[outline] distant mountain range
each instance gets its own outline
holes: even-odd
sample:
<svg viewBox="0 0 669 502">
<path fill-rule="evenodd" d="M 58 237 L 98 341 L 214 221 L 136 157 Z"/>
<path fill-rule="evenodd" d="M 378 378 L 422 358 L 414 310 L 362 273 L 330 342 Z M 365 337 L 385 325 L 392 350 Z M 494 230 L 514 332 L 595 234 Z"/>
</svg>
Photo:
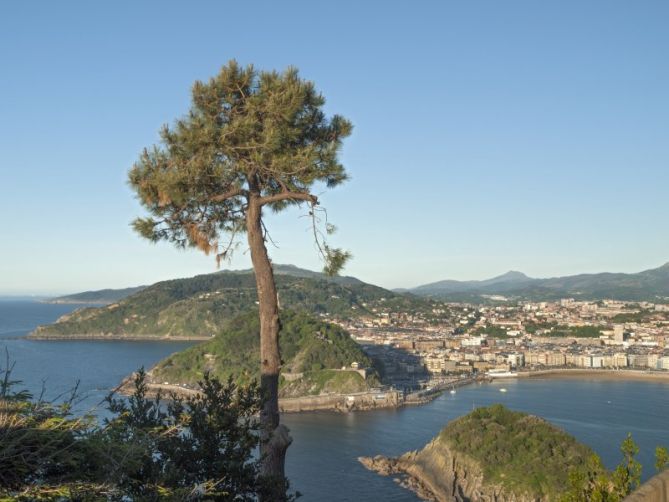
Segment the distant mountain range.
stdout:
<svg viewBox="0 0 669 502">
<path fill-rule="evenodd" d="M 532 300 L 549 300 L 567 297 L 588 300 L 610 299 L 634 301 L 669 301 L 669 262 L 660 267 L 632 274 L 613 273 L 584 274 L 562 277 L 541 279 L 531 278 L 521 272 L 511 271 L 491 279 L 478 281 L 466 281 L 444 280 L 400 291 L 408 292 L 421 296 L 454 301 L 477 301 L 493 295 Z"/>
<path fill-rule="evenodd" d="M 374 296 L 379 297 L 383 295 L 397 297 L 397 293 L 411 293 L 418 296 L 450 301 L 477 302 L 485 301 L 491 296 L 501 295 L 505 297 L 532 300 L 551 300 L 568 297 L 587 300 L 612 299 L 634 301 L 669 301 L 669 262 L 660 267 L 632 274 L 612 273 L 584 274 L 546 279 L 532 278 L 519 271 L 510 271 L 504 274 L 487 280 L 469 281 L 444 280 L 408 289 L 397 289 L 392 292 L 366 283 L 354 277 L 346 276 L 329 277 L 321 273 L 300 268 L 293 265 L 274 264 L 275 274 L 279 277 L 310 279 L 344 287 L 355 287 L 368 292 L 374 289 Z M 114 303 L 148 289 L 153 292 L 158 285 L 171 283 L 175 281 L 166 281 L 149 287 L 143 286 L 121 289 L 108 289 L 84 292 L 45 300 L 52 303 L 83 303 L 104 305 Z M 242 276 L 251 277 L 252 269 L 232 271 L 228 270 L 189 279 L 176 279 L 196 284 L 199 278 L 223 275 L 227 277 Z"/>
<path fill-rule="evenodd" d="M 45 299 L 44 303 L 69 304 L 91 304 L 104 305 L 116 302 L 122 299 L 138 292 L 146 288 L 148 286 L 139 286 L 120 289 L 108 289 L 89 291 L 68 295 Z"/>
<path fill-rule="evenodd" d="M 117 302 L 122 299 L 146 289 L 149 286 L 139 286 L 120 289 L 108 289 L 88 291 L 74 294 L 45 299 L 44 302 L 48 303 L 71 304 L 90 304 L 105 305 Z M 303 278 L 308 278 L 326 280 L 341 285 L 359 285 L 366 284 L 356 278 L 347 276 L 341 276 L 329 277 L 322 273 L 304 269 L 291 265 L 276 264 L 273 266 L 275 274 Z M 245 269 L 241 270 L 226 270 L 215 273 L 222 274 L 252 274 L 252 269 Z"/>
</svg>

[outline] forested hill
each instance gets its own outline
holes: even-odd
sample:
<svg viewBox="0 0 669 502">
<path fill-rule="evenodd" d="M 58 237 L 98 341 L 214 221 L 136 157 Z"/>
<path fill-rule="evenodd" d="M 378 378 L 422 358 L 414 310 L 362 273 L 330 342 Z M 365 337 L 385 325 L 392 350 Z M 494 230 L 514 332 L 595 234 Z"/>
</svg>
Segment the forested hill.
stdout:
<svg viewBox="0 0 669 502">
<path fill-rule="evenodd" d="M 454 451 L 469 457 L 481 466 L 486 483 L 501 485 L 513 494 L 531 494 L 532 499 L 552 500 L 567 487 L 568 475 L 570 468 L 585 472 L 587 459 L 593 455 L 592 450 L 567 433 L 543 419 L 532 415 L 507 409 L 501 403 L 485 408 L 479 408 L 467 415 L 451 422 L 438 434 L 437 441 Z"/>
<path fill-rule="evenodd" d="M 219 333 L 225 322 L 254 306 L 257 299 L 254 276 L 251 271 L 225 271 L 189 278 L 159 282 L 115 303 L 103 307 L 81 309 L 60 319 L 56 323 L 38 328 L 32 335 L 37 337 L 98 336 L 114 337 L 133 336 L 182 337 L 207 338 Z M 372 314 L 375 307 L 398 310 L 426 311 L 432 309 L 432 301 L 408 295 L 402 295 L 350 278 L 330 280 L 314 272 L 300 274 L 299 269 L 293 268 L 292 274 L 277 273 L 276 277 L 281 307 L 316 314 L 328 314 L 335 317 L 350 318 Z"/>
<path fill-rule="evenodd" d="M 592 450 L 567 433 L 538 417 L 509 410 L 499 403 L 486 408 L 478 408 L 470 413 L 451 422 L 422 450 L 407 453 L 397 458 L 365 457 L 360 459 L 365 466 L 384 475 L 406 473 L 416 482 L 405 485 L 414 488 L 431 500 L 512 500 L 518 502 L 549 502 L 563 499 L 570 486 L 571 479 L 586 479 L 587 472 L 596 475 L 606 472 L 590 462 L 594 454 Z M 567 500 L 591 500 L 584 498 L 570 498 Z"/>
<path fill-rule="evenodd" d="M 138 286 L 119 289 L 107 289 L 87 291 L 68 295 L 45 299 L 44 303 L 81 304 L 96 304 L 105 305 L 117 302 L 138 292 L 146 288 L 148 286 Z M 348 276 L 339 276 L 329 277 L 322 273 L 299 268 L 293 265 L 274 264 L 273 267 L 275 275 L 285 275 L 326 280 L 332 282 L 343 285 L 348 284 L 363 284 L 363 282 L 356 278 Z M 253 271 L 249 269 L 248 270 L 230 271 L 224 271 L 218 273 L 234 273 L 249 274 Z"/>
<path fill-rule="evenodd" d="M 372 362 L 345 330 L 335 325 L 323 322 L 307 314 L 284 310 L 281 314 L 282 327 L 280 341 L 283 364 L 280 385 L 281 395 L 289 397 L 327 393 L 346 393 L 362 391 L 379 384 L 376 372 L 372 371 L 366 378 L 357 372 L 350 370 L 352 362 L 358 363 L 360 368 L 372 368 Z M 149 373 L 150 382 L 194 386 L 208 372 L 224 381 L 231 376 L 237 383 L 246 384 L 259 378 L 259 321 L 257 313 L 252 310 L 235 317 L 211 340 L 170 356 L 156 365 Z M 349 371 L 342 371 L 341 367 L 348 367 Z M 286 380 L 286 374 L 294 376 Z"/>
</svg>

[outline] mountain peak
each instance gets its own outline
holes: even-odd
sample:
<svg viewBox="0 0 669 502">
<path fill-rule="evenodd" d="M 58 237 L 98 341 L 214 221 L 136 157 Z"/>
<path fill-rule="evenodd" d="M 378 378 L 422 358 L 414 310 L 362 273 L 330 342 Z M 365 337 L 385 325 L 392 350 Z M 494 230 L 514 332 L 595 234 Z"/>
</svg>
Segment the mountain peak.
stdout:
<svg viewBox="0 0 669 502">
<path fill-rule="evenodd" d="M 658 274 L 664 277 L 665 276 L 669 273 L 669 262 L 662 264 L 658 267 L 643 271 L 642 274 L 651 275 L 658 275 Z"/>
<path fill-rule="evenodd" d="M 324 273 L 301 268 L 291 264 L 274 264 L 273 262 L 272 266 L 275 274 L 280 275 L 287 275 L 297 277 L 320 279 L 341 284 L 362 284 L 364 282 L 354 277 L 337 275 L 338 276 L 328 276 Z"/>
<path fill-rule="evenodd" d="M 499 277 L 499 278 L 503 278 L 509 280 L 516 280 L 520 279 L 525 280 L 530 278 L 527 275 L 522 272 L 513 270 L 511 270 L 500 276 Z"/>
</svg>

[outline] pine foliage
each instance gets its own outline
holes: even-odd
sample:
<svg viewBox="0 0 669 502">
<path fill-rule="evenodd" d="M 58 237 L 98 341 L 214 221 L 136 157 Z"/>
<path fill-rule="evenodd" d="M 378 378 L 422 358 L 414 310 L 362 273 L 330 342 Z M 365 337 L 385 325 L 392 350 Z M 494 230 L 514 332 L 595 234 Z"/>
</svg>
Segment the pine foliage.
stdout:
<svg viewBox="0 0 669 502">
<path fill-rule="evenodd" d="M 233 249 L 235 235 L 244 232 L 250 196 L 258 196 L 260 204 L 276 212 L 290 205 L 306 203 L 310 206 L 309 215 L 317 221 L 318 199 L 311 191 L 317 183 L 329 188 L 339 185 L 348 177 L 338 158 L 343 139 L 351 133 L 352 123 L 338 115 L 327 117 L 322 109 L 326 101 L 311 82 L 301 79 L 296 69 L 292 67 L 283 72 L 257 70 L 252 66 L 242 67 L 233 59 L 207 82 L 196 81 L 192 88 L 192 103 L 190 111 L 172 126 L 164 126 L 161 132 L 161 144 L 145 149 L 129 173 L 129 181 L 150 216 L 134 220 L 133 227 L 140 235 L 154 242 L 165 240 L 182 247 L 195 247 L 220 259 L 228 258 Z M 322 233 L 314 232 L 329 273 L 337 273 L 349 256 L 345 251 L 330 247 L 320 240 Z"/>
</svg>

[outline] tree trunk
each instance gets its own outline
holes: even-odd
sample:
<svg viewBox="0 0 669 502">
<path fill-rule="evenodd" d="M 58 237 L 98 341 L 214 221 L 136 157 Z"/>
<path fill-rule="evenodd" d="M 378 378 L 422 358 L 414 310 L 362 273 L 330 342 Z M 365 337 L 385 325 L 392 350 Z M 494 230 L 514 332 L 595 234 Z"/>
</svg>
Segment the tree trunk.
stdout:
<svg viewBox="0 0 669 502">
<path fill-rule="evenodd" d="M 280 423 L 278 400 L 278 387 L 281 362 L 279 346 L 279 336 L 280 326 L 277 291 L 272 267 L 266 250 L 261 221 L 262 209 L 257 196 L 251 195 L 249 202 L 246 218 L 248 240 L 256 281 L 259 306 L 260 332 L 261 387 L 264 400 L 260 414 L 261 494 L 261 501 L 285 501 L 287 488 L 285 473 L 285 457 L 286 451 L 292 440 L 286 427 Z"/>
</svg>

